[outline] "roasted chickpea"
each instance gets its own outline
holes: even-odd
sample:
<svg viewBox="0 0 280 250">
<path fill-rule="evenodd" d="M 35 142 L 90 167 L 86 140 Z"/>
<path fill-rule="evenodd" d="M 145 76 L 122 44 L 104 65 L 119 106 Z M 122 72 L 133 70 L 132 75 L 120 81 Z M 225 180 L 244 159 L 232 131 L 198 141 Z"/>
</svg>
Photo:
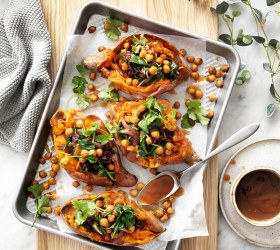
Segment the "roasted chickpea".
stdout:
<svg viewBox="0 0 280 250">
<path fill-rule="evenodd" d="M 54 192 L 46 193 L 46 195 L 49 199 L 50 200 L 56 200 L 57 198 L 57 194 L 55 190 Z"/>
<path fill-rule="evenodd" d="M 146 54 L 147 56 L 147 51 L 143 49 L 142 49 L 139 54 L 140 59 L 141 58 L 145 58 Z"/>
<path fill-rule="evenodd" d="M 135 226 L 132 226 L 127 229 L 131 232 L 134 232 L 135 230 Z"/>
<path fill-rule="evenodd" d="M 163 64 L 163 59 L 160 57 L 159 57 L 156 59 L 156 63 L 161 64 Z"/>
<path fill-rule="evenodd" d="M 55 185 L 56 183 L 56 182 L 55 178 L 51 177 L 51 179 L 50 177 L 48 181 L 49 185 Z"/>
<path fill-rule="evenodd" d="M 124 46 L 124 49 L 128 50 L 130 47 L 130 43 L 129 42 L 125 42 L 123 48 Z"/>
<path fill-rule="evenodd" d="M 163 72 L 166 74 L 170 73 L 171 69 L 170 69 L 169 65 L 164 65 L 163 68 Z"/>
<path fill-rule="evenodd" d="M 80 157 L 79 160 L 80 163 L 85 163 L 86 162 L 86 158 Z"/>
<path fill-rule="evenodd" d="M 128 25 L 125 23 L 123 23 L 120 28 L 123 32 L 127 32 L 128 30 Z"/>
<path fill-rule="evenodd" d="M 163 63 L 165 65 L 169 65 L 170 63 L 170 61 L 168 60 L 164 60 Z"/>
<path fill-rule="evenodd" d="M 39 176 L 40 178 L 44 178 L 48 175 L 47 174 L 44 170 L 40 170 L 39 172 Z"/>
<path fill-rule="evenodd" d="M 93 190 L 93 186 L 89 184 L 88 184 L 83 188 L 88 192 L 94 191 Z"/>
<path fill-rule="evenodd" d="M 129 87 L 132 83 L 132 78 L 127 78 L 126 81 L 126 83 Z"/>
<path fill-rule="evenodd" d="M 176 129 L 176 124 L 166 124 L 166 128 L 170 131 L 175 131 Z"/>
<path fill-rule="evenodd" d="M 170 203 L 174 203 L 176 199 L 177 198 L 173 195 L 169 196 L 168 200 Z"/>
<path fill-rule="evenodd" d="M 67 128 L 65 131 L 65 135 L 68 136 L 72 135 L 74 132 L 73 128 Z"/>
<path fill-rule="evenodd" d="M 103 150 L 101 149 L 97 149 L 96 152 L 97 156 L 99 157 L 103 155 Z"/>
<path fill-rule="evenodd" d="M 192 71 L 191 76 L 195 81 L 198 81 L 200 76 L 199 76 L 198 72 L 193 72 Z"/>
<path fill-rule="evenodd" d="M 39 183 L 39 181 L 37 180 L 33 180 L 32 183 L 32 185 L 38 185 Z"/>
<path fill-rule="evenodd" d="M 185 49 L 180 49 L 179 51 L 180 55 L 184 57 L 185 55 L 186 57 L 186 53 L 187 54 Z"/>
<path fill-rule="evenodd" d="M 130 120 L 132 124 L 137 124 L 139 122 L 139 118 L 136 116 L 131 116 Z"/>
<path fill-rule="evenodd" d="M 97 200 L 95 203 L 97 207 L 98 207 L 102 208 L 104 205 L 104 201 L 102 200 Z"/>
<path fill-rule="evenodd" d="M 128 64 L 126 63 L 122 63 L 121 67 L 123 71 L 127 71 L 128 69 Z"/>
<path fill-rule="evenodd" d="M 107 22 L 106 22 L 103 27 L 104 29 L 105 30 L 111 29 L 110 28 L 110 24 Z"/>
<path fill-rule="evenodd" d="M 190 68 L 193 72 L 197 72 L 198 70 L 198 66 L 196 64 L 192 64 L 190 67 Z"/>
<path fill-rule="evenodd" d="M 166 145 L 166 149 L 171 150 L 172 150 L 174 146 L 173 143 L 169 142 L 167 142 Z"/>
<path fill-rule="evenodd" d="M 124 118 L 127 123 L 131 123 L 131 116 L 126 115 Z"/>
<path fill-rule="evenodd" d="M 209 67 L 208 71 L 210 75 L 215 75 L 216 73 L 216 68 L 214 66 L 210 66 L 212 67 Z"/>
<path fill-rule="evenodd" d="M 146 143 L 147 145 L 151 145 L 152 144 L 152 140 L 149 136 L 147 137 L 146 138 Z"/>
<path fill-rule="evenodd" d="M 202 91 L 199 89 L 198 88 L 195 92 L 195 94 L 194 94 L 196 99 L 202 99 L 203 95 L 204 95 Z"/>
<path fill-rule="evenodd" d="M 174 214 L 175 210 L 173 207 L 169 207 L 166 211 L 167 213 L 171 215 L 172 214 Z"/>
<path fill-rule="evenodd" d="M 80 128 L 82 128 L 84 123 L 82 123 L 84 122 L 80 119 L 76 121 L 75 126 L 75 127 L 79 129 Z"/>
<path fill-rule="evenodd" d="M 188 106 L 188 102 L 189 103 L 193 100 L 189 99 L 187 99 L 185 102 L 185 106 Z"/>
<path fill-rule="evenodd" d="M 216 84 L 215 84 L 217 88 L 222 88 L 223 86 L 224 85 L 222 80 L 217 80 Z"/>
<path fill-rule="evenodd" d="M 89 150 L 88 155 L 91 155 L 96 156 L 97 154 L 96 150 Z"/>
<path fill-rule="evenodd" d="M 45 164 L 46 163 L 46 159 L 42 157 L 39 158 L 39 163 L 41 164 Z"/>
<path fill-rule="evenodd" d="M 98 49 L 99 52 L 101 52 L 105 50 L 106 48 L 103 46 L 99 46 Z"/>
<path fill-rule="evenodd" d="M 83 157 L 87 157 L 89 155 L 89 151 L 87 150 L 82 150 L 81 153 L 82 158 Z"/>
<path fill-rule="evenodd" d="M 94 33 L 96 31 L 96 27 L 94 26 L 89 26 L 88 29 L 89 34 L 90 33 Z"/>
<path fill-rule="evenodd" d="M 129 140 L 125 139 L 121 141 L 121 145 L 124 147 L 128 147 L 129 145 Z"/>
<path fill-rule="evenodd" d="M 182 113 L 180 112 L 176 112 L 175 119 L 177 120 L 181 119 L 182 115 Z"/>
<path fill-rule="evenodd" d="M 203 63 L 203 59 L 201 58 L 197 58 L 194 60 L 194 64 L 199 65 L 201 65 Z"/>
<path fill-rule="evenodd" d="M 214 75 L 218 78 L 219 78 L 223 77 L 223 73 L 224 74 L 222 70 L 217 70 L 216 74 Z"/>
<path fill-rule="evenodd" d="M 224 72 L 228 72 L 229 68 L 229 65 L 222 65 L 220 69 Z"/>
<path fill-rule="evenodd" d="M 212 94 L 208 96 L 209 101 L 211 102 L 215 102 L 216 100 L 216 95 L 214 94 Z"/>
<path fill-rule="evenodd" d="M 96 73 L 92 72 L 89 74 L 89 78 L 92 82 L 93 81 L 96 79 Z M 89 83 L 88 88 L 90 90 L 94 90 L 95 89 L 94 85 L 90 84 Z M 89 86 L 90 85 L 90 88 Z"/>
<path fill-rule="evenodd" d="M 171 203 L 169 201 L 165 201 L 162 205 L 163 209 L 167 210 L 170 206 L 171 208 Z"/>
<path fill-rule="evenodd" d="M 54 208 L 54 213 L 56 216 L 60 216 L 61 212 L 61 208 L 62 207 L 58 206 Z"/>
<path fill-rule="evenodd" d="M 172 154 L 172 151 L 167 149 L 166 151 L 165 149 L 165 155 L 169 156 L 170 155 Z"/>
<path fill-rule="evenodd" d="M 44 190 L 46 190 L 50 188 L 50 184 L 47 182 L 43 182 L 45 183 L 42 183 Z"/>
<path fill-rule="evenodd" d="M 122 49 L 120 53 L 120 54 L 125 55 L 126 53 L 126 49 Z"/>
<path fill-rule="evenodd" d="M 62 165 L 67 165 L 69 162 L 69 158 L 66 156 L 62 158 L 60 162 Z"/>
<path fill-rule="evenodd" d="M 125 102 L 127 99 L 125 97 L 121 96 L 119 98 L 119 102 Z"/>
<path fill-rule="evenodd" d="M 161 54 L 160 57 L 164 60 L 168 57 L 164 54 Z"/>
<path fill-rule="evenodd" d="M 100 221 L 100 225 L 106 228 L 109 226 L 109 223 L 107 218 L 101 218 Z"/>
<path fill-rule="evenodd" d="M 73 181 L 72 184 L 72 186 L 76 188 L 80 186 L 80 185 L 79 181 Z"/>
<path fill-rule="evenodd" d="M 153 61 L 153 57 L 154 58 L 152 54 L 146 54 L 145 58 L 148 63 Z"/>
<path fill-rule="evenodd" d="M 136 186 L 136 189 L 139 191 L 143 189 L 144 185 L 142 182 L 138 182 Z"/>
<path fill-rule="evenodd" d="M 111 117 L 111 115 L 109 111 L 106 112 L 106 117 L 109 118 Z"/>
<path fill-rule="evenodd" d="M 158 146 L 155 151 L 157 153 L 155 154 L 162 155 L 164 152 L 164 148 L 162 146 Z"/>
<path fill-rule="evenodd" d="M 165 221 L 169 220 L 169 216 L 166 214 L 164 214 L 160 219 L 161 222 L 167 222 Z"/>
<path fill-rule="evenodd" d="M 158 172 L 159 171 L 155 168 L 150 168 L 149 171 L 151 174 L 156 175 Z"/>
<path fill-rule="evenodd" d="M 49 152 L 45 154 L 44 157 L 47 161 L 48 160 L 52 157 L 52 153 L 50 152 Z"/>
<path fill-rule="evenodd" d="M 151 66 L 149 69 L 149 73 L 152 75 L 156 75 L 158 72 L 158 70 L 156 66 Z"/>
<path fill-rule="evenodd" d="M 51 212 L 52 214 L 52 208 L 50 206 L 46 207 L 46 211 L 45 209 L 46 213 L 50 214 Z"/>
<path fill-rule="evenodd" d="M 111 171 L 115 169 L 115 166 L 111 163 L 107 166 L 108 170 L 110 170 Z"/>
<path fill-rule="evenodd" d="M 53 170 L 50 170 L 49 174 L 51 177 L 55 177 L 57 174 L 58 173 Z"/>
<path fill-rule="evenodd" d="M 160 134 L 158 130 L 155 130 L 151 132 L 151 136 L 156 139 L 158 139 L 160 136 Z"/>
<path fill-rule="evenodd" d="M 87 86 L 88 90 L 92 91 L 95 90 L 95 86 L 92 84 L 88 84 Z"/>
<path fill-rule="evenodd" d="M 108 216 L 108 220 L 110 223 L 115 221 L 115 215 L 111 214 L 109 215 Z"/>
<path fill-rule="evenodd" d="M 207 77 L 207 81 L 210 82 L 214 82 L 216 79 L 215 75 L 208 75 Z"/>
<path fill-rule="evenodd" d="M 52 166 L 51 166 L 53 171 L 58 172 L 60 170 L 60 166 L 57 164 L 52 164 Z"/>
<path fill-rule="evenodd" d="M 97 94 L 92 94 L 90 97 L 91 102 L 96 102 L 99 98 Z"/>
<path fill-rule="evenodd" d="M 214 114 L 212 110 L 208 110 L 207 118 L 208 117 L 210 120 L 212 118 Z"/>
<path fill-rule="evenodd" d="M 138 190 L 134 189 L 131 189 L 130 192 L 130 194 L 132 197 L 136 197 L 138 194 Z"/>
<path fill-rule="evenodd" d="M 180 102 L 179 101 L 175 101 L 173 105 L 174 108 L 176 109 L 180 108 Z"/>
<path fill-rule="evenodd" d="M 187 60 L 189 63 L 194 63 L 195 58 L 193 57 L 195 56 L 189 56 L 188 55 Z"/>
<path fill-rule="evenodd" d="M 138 79 L 134 79 L 132 80 L 132 84 L 134 87 L 138 86 L 139 82 L 139 80 Z"/>
<path fill-rule="evenodd" d="M 107 206 L 105 210 L 106 213 L 110 213 L 114 210 L 114 206 L 112 205 L 107 205 Z"/>
<path fill-rule="evenodd" d="M 164 215 L 164 210 L 161 209 L 157 209 L 155 212 L 156 217 L 160 218 L 161 217 Z"/>
<path fill-rule="evenodd" d="M 194 95 L 196 91 L 196 88 L 193 86 L 189 86 L 186 90 L 187 93 L 191 95 Z"/>
</svg>

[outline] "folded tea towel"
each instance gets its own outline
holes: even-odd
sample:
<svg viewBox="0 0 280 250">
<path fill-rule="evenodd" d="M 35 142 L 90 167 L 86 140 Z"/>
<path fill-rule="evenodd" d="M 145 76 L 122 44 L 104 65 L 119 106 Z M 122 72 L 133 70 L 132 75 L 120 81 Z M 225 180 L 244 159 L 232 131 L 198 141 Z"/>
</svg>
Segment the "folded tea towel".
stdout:
<svg viewBox="0 0 280 250">
<path fill-rule="evenodd" d="M 4 13 L 4 17 L 0 21 L 0 143 L 8 144 L 13 148 L 22 152 L 27 152 L 31 147 L 36 128 L 37 123 L 51 88 L 51 84 L 47 69 L 47 65 L 49 61 L 51 53 L 51 44 L 49 34 L 46 28 L 43 15 L 40 4 L 40 0 L 11 0 L 6 11 Z"/>
</svg>

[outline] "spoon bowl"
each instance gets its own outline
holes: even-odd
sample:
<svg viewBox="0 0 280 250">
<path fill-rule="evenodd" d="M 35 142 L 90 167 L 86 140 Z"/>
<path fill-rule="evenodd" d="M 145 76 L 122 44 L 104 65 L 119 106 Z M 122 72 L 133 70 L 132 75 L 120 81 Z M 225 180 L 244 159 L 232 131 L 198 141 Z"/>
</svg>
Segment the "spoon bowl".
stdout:
<svg viewBox="0 0 280 250">
<path fill-rule="evenodd" d="M 165 199 L 177 191 L 181 185 L 180 181 L 182 176 L 188 174 L 191 169 L 201 166 L 210 159 L 218 154 L 235 145 L 243 141 L 249 137 L 257 131 L 260 125 L 258 123 L 254 123 L 245 127 L 241 129 L 235 133 L 229 138 L 214 150 L 207 155 L 204 159 L 190 167 L 180 172 L 170 171 L 166 171 L 162 172 L 148 182 L 139 193 L 137 199 L 137 203 L 142 206 L 151 205 L 159 202 Z"/>
</svg>

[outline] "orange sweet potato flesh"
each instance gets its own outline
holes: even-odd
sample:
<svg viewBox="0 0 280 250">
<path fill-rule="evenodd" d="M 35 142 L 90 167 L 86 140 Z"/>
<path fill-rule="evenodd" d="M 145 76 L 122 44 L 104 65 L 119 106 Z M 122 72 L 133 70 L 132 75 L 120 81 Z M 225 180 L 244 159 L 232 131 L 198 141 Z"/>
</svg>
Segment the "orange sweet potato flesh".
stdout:
<svg viewBox="0 0 280 250">
<path fill-rule="evenodd" d="M 84 195 L 72 199 L 66 202 L 66 203 L 62 208 L 61 213 L 64 220 L 70 228 L 79 234 L 90 239 L 94 241 L 110 244 L 124 246 L 132 246 L 145 244 L 158 236 L 165 231 L 164 227 L 152 213 L 151 211 L 147 211 L 140 207 L 133 201 L 129 200 L 127 194 L 122 191 L 108 191 L 108 192 L 101 194 Z M 141 223 L 142 226 L 139 228 L 136 227 L 135 231 L 131 233 L 120 231 L 112 240 L 110 236 L 104 234 L 100 234 L 93 230 L 88 230 L 88 228 L 83 225 L 77 226 L 75 222 L 75 210 L 71 202 L 73 199 L 78 200 L 92 200 L 98 196 L 108 196 L 108 204 L 113 205 L 117 203 L 125 205 L 131 207 L 136 217 Z"/>
<path fill-rule="evenodd" d="M 135 150 L 129 150 L 121 145 L 122 138 L 117 134 L 114 135 L 117 143 L 122 153 L 128 160 L 141 166 L 145 168 L 158 168 L 162 166 L 167 165 L 182 163 L 184 162 L 190 165 L 195 162 L 201 160 L 192 147 L 191 143 L 186 137 L 187 132 L 178 126 L 175 119 L 169 118 L 168 116 L 172 113 L 172 107 L 169 101 L 165 100 L 157 99 L 158 104 L 164 106 L 163 116 L 167 117 L 164 127 L 161 129 L 166 129 L 167 127 L 172 128 L 170 133 L 172 134 L 172 144 L 178 149 L 170 155 L 162 154 L 164 155 L 159 155 L 155 158 L 154 156 L 149 156 L 145 158 L 138 155 L 138 152 Z M 145 100 L 139 100 L 137 101 L 115 102 L 110 103 L 109 108 L 110 106 L 111 123 L 115 126 L 126 115 L 131 116 L 135 115 L 141 104 L 142 106 Z"/>
<path fill-rule="evenodd" d="M 77 120 L 82 120 L 86 129 L 93 122 L 99 122 L 100 126 L 100 130 L 96 131 L 101 134 L 108 133 L 108 132 L 103 122 L 97 116 L 93 115 L 87 115 L 80 111 L 76 110 L 70 110 L 67 112 L 61 111 L 63 110 L 58 110 L 51 119 L 50 123 L 52 127 L 51 131 L 55 149 L 59 160 L 60 164 L 73 179 L 87 183 L 99 186 L 120 186 L 127 187 L 134 186 L 137 182 L 137 178 L 133 175 L 128 172 L 123 166 L 121 162 L 116 144 L 114 141 L 108 141 L 109 145 L 114 151 L 112 158 L 114 162 L 115 170 L 115 176 L 114 181 L 107 177 L 98 176 L 97 174 L 87 173 L 79 171 L 80 169 L 80 164 L 79 160 L 75 158 L 69 157 L 69 161 L 65 164 L 61 161 L 65 156 L 65 154 L 69 154 L 66 147 L 66 138 L 65 129 L 74 127 Z"/>
<path fill-rule="evenodd" d="M 132 45 L 132 40 L 133 36 L 137 37 L 139 40 L 140 34 L 136 34 L 124 38 L 117 43 L 111 48 L 101 52 L 95 55 L 83 58 L 82 62 L 88 69 L 95 70 L 97 69 L 102 72 L 104 76 L 108 78 L 114 85 L 117 90 L 123 91 L 135 98 L 139 99 L 144 98 L 150 96 L 155 96 L 166 92 L 171 90 L 183 81 L 188 78 L 190 71 L 186 64 L 185 60 L 180 54 L 176 47 L 171 43 L 157 36 L 149 34 L 144 34 L 145 38 L 148 40 L 149 46 L 148 52 L 154 53 L 156 55 L 165 54 L 169 60 L 173 61 L 178 64 L 178 74 L 174 80 L 170 79 L 166 76 L 159 80 L 146 86 L 134 86 L 126 84 L 126 80 L 128 77 L 127 72 L 122 70 L 121 65 L 118 54 L 123 48 L 124 44 L 128 42 Z"/>
</svg>

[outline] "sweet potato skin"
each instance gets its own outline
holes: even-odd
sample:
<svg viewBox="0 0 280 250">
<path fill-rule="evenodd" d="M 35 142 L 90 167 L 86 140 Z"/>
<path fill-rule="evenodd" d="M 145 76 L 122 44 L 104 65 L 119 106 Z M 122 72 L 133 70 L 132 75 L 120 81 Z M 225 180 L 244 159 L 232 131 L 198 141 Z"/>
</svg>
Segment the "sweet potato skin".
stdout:
<svg viewBox="0 0 280 250">
<path fill-rule="evenodd" d="M 137 177 L 131 174 L 124 168 L 122 164 L 118 153 L 118 149 L 114 141 L 109 141 L 111 148 L 114 148 L 115 153 L 111 154 L 115 164 L 115 179 L 114 181 L 106 177 L 102 177 L 94 174 L 79 172 L 79 161 L 74 158 L 70 158 L 68 163 L 65 165 L 61 163 L 61 165 L 72 178 L 76 180 L 95 185 L 100 186 L 122 186 L 127 187 L 134 186 L 137 182 Z M 75 122 L 80 119 L 83 120 L 86 127 L 90 126 L 92 122 L 96 121 L 100 123 L 100 129 L 101 127 L 100 133 L 108 132 L 103 122 L 97 116 L 93 115 L 85 115 L 83 112 L 75 110 L 71 110 L 67 112 L 61 111 L 63 110 L 58 110 L 51 119 L 50 122 L 52 129 L 51 131 L 55 149 L 60 162 L 65 155 L 63 152 L 67 153 L 64 148 L 66 144 L 66 139 L 65 130 L 74 126 Z M 60 124 L 64 124 L 64 128 L 60 125 Z"/>
<path fill-rule="evenodd" d="M 146 158 L 141 157 L 135 152 L 127 151 L 126 148 L 121 145 L 121 139 L 119 135 L 115 134 L 116 142 L 120 149 L 122 153 L 128 160 L 141 166 L 144 168 L 158 168 L 165 165 L 176 164 L 184 162 L 190 164 L 190 165 L 194 162 L 199 161 L 200 159 L 193 149 L 190 141 L 186 137 L 186 131 L 181 128 L 177 125 L 176 120 L 171 118 L 167 121 L 170 126 L 176 126 L 172 139 L 173 139 L 173 144 L 178 148 L 177 152 L 170 155 L 157 156 L 155 161 L 153 156 L 149 156 L 145 159 Z M 117 123 L 129 112 L 133 113 L 139 106 L 145 102 L 145 100 L 137 100 L 139 101 L 116 102 L 110 103 L 109 107 L 111 118 L 111 122 L 114 126 Z M 172 111 L 172 107 L 169 101 L 163 100 L 158 99 L 158 103 L 165 106 L 166 108 L 163 114 L 165 116 L 170 115 Z"/>
<path fill-rule="evenodd" d="M 129 42 L 131 45 L 133 36 L 137 37 L 139 40 L 140 34 L 135 34 L 124 38 L 117 43 L 111 48 L 101 52 L 95 55 L 83 58 L 82 63 L 88 68 L 92 70 L 96 70 L 97 69 L 102 72 L 103 76 L 107 77 L 114 85 L 117 90 L 123 91 L 133 97 L 137 99 L 145 98 L 149 96 L 156 96 L 171 90 L 186 79 L 187 79 L 190 74 L 190 69 L 187 67 L 185 59 L 182 57 L 176 47 L 171 43 L 157 36 L 149 34 L 144 34 L 145 38 L 152 43 L 152 47 L 156 53 L 162 53 L 170 56 L 174 62 L 178 63 L 178 74 L 175 80 L 171 80 L 166 77 L 158 81 L 147 86 L 128 86 L 125 82 L 127 76 L 124 74 L 116 61 L 117 55 L 118 57 L 117 51 L 121 51 L 123 47 L 124 43 Z"/>
<path fill-rule="evenodd" d="M 126 246 L 130 246 L 141 245 L 147 243 L 165 231 L 164 227 L 162 225 L 158 220 L 151 212 L 147 211 L 140 207 L 138 207 L 134 201 L 130 201 L 126 193 L 122 191 L 109 191 L 102 194 L 85 195 L 73 198 L 79 200 L 90 200 L 95 198 L 98 196 L 106 196 L 109 198 L 108 203 L 111 204 L 120 203 L 131 207 L 138 220 L 143 221 L 143 228 L 137 228 L 133 233 L 119 232 L 114 239 L 107 237 L 105 241 L 105 235 L 102 235 L 94 231 L 89 231 L 84 225 L 77 226 L 75 222 L 75 217 L 74 212 L 75 210 L 72 205 L 70 199 L 62 208 L 61 213 L 65 222 L 66 222 L 69 227 L 79 234 L 90 239 L 94 241 L 115 245 Z"/>
</svg>

